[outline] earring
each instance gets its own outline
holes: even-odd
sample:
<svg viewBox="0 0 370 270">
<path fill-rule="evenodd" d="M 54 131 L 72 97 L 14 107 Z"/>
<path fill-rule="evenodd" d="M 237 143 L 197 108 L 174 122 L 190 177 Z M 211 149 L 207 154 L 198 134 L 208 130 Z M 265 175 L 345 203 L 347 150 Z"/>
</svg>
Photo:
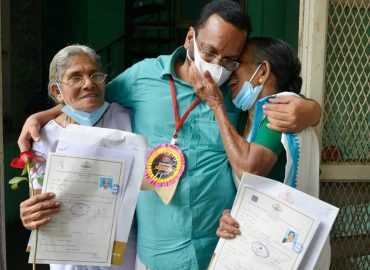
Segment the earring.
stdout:
<svg viewBox="0 0 370 270">
<path fill-rule="evenodd" d="M 263 82 L 263 77 L 260 77 L 259 79 L 259 83 L 262 84 Z"/>
</svg>

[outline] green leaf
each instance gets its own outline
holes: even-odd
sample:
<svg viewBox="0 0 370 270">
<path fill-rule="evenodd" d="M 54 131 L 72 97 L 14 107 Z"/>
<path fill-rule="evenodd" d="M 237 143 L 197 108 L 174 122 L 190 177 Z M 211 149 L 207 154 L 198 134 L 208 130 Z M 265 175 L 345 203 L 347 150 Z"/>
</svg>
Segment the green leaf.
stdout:
<svg viewBox="0 0 370 270">
<path fill-rule="evenodd" d="M 22 175 L 23 176 L 27 174 L 28 170 L 27 171 L 27 167 L 26 165 L 23 169 L 21 176 Z"/>
<path fill-rule="evenodd" d="M 33 166 L 32 161 L 30 161 L 27 157 L 25 161 L 26 163 L 26 165 L 30 168 Z"/>
<path fill-rule="evenodd" d="M 37 179 L 39 184 L 42 186 L 43 184 L 44 179 L 44 175 L 42 176 L 41 176 Z"/>
<path fill-rule="evenodd" d="M 10 180 L 9 179 L 9 184 L 14 185 L 12 184 L 17 184 L 23 181 L 27 181 L 28 183 L 28 178 L 26 177 L 22 177 L 16 176 L 18 177 L 15 177 Z"/>
<path fill-rule="evenodd" d="M 12 184 L 11 185 L 11 189 L 15 190 L 18 189 L 18 184 L 16 183 Z"/>
</svg>

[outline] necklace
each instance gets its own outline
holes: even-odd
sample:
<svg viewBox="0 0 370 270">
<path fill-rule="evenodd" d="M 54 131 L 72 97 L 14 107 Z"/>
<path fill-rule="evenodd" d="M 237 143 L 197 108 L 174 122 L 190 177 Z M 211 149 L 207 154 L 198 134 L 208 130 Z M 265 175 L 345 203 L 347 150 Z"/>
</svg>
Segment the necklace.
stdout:
<svg viewBox="0 0 370 270">
<path fill-rule="evenodd" d="M 64 116 L 63 127 L 66 128 L 67 124 L 67 120 L 68 116 L 65 114 Z"/>
</svg>

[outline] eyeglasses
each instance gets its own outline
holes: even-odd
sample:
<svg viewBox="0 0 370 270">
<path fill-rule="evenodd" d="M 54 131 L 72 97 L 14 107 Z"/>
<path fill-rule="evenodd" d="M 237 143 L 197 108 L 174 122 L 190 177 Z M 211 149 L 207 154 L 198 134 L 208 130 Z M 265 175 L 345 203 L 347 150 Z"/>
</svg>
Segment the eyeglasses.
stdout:
<svg viewBox="0 0 370 270">
<path fill-rule="evenodd" d="M 239 67 L 240 63 L 236 61 L 225 58 L 221 58 L 215 53 L 214 53 L 207 49 L 203 48 L 200 47 L 197 39 L 196 38 L 196 43 L 200 52 L 203 54 L 203 57 L 202 57 L 205 61 L 210 63 L 216 61 L 214 60 L 219 59 L 221 62 L 221 66 L 222 66 L 228 70 L 230 71 L 234 71 L 235 70 Z"/>
<path fill-rule="evenodd" d="M 58 81 L 59 83 L 66 84 L 67 86 L 76 88 L 81 87 L 85 84 L 86 80 L 85 77 L 79 76 L 74 76 L 67 80 L 67 82 Z M 97 72 L 89 76 L 90 80 L 95 83 L 98 84 L 103 83 L 105 80 L 107 76 L 106 74 Z"/>
</svg>

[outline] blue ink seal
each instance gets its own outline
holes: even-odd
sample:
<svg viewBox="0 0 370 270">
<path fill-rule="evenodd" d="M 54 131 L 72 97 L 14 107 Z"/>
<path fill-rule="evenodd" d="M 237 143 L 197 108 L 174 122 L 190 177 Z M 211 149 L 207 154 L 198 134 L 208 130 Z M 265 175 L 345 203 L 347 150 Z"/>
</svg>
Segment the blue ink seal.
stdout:
<svg viewBox="0 0 370 270">
<path fill-rule="evenodd" d="M 120 192 L 120 188 L 118 184 L 114 184 L 112 188 L 112 195 L 118 195 Z"/>
</svg>

